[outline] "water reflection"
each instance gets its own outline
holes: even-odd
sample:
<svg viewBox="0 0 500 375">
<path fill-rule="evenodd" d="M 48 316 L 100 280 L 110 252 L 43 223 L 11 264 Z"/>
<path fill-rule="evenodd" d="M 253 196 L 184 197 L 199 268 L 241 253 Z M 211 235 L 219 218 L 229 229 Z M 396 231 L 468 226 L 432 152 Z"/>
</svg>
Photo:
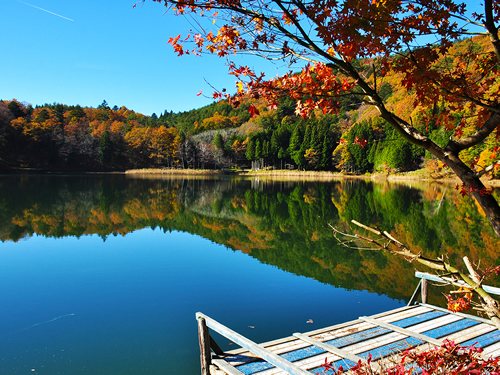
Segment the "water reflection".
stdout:
<svg viewBox="0 0 500 375">
<path fill-rule="evenodd" d="M 232 178 L 132 178 L 121 175 L 111 176 L 88 175 L 84 176 L 4 176 L 0 178 L 0 240 L 17 241 L 35 234 L 55 238 L 98 234 L 104 241 L 111 235 L 123 235 L 147 227 L 187 232 L 198 235 L 295 274 L 313 278 L 327 284 L 353 290 L 366 290 L 396 298 L 408 298 L 414 286 L 413 265 L 383 253 L 348 249 L 338 244 L 328 224 L 349 232 L 352 219 L 388 230 L 413 249 L 434 256 L 445 254 L 456 262 L 464 255 L 488 265 L 496 262 L 499 242 L 486 220 L 471 198 L 461 198 L 452 186 L 442 185 L 373 183 L 365 181 L 303 182 Z"/>
</svg>

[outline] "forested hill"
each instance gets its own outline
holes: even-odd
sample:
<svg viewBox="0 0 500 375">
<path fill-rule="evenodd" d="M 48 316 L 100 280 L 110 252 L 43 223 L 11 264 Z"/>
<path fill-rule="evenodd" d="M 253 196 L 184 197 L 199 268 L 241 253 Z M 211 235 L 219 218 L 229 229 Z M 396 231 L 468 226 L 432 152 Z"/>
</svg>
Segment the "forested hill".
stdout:
<svg viewBox="0 0 500 375">
<path fill-rule="evenodd" d="M 307 119 L 296 116 L 294 102 L 288 98 L 282 98 L 273 110 L 265 102 L 256 100 L 243 102 L 236 110 L 225 101 L 215 102 L 202 108 L 180 113 L 169 111 L 156 115 L 146 116 L 125 107 L 110 107 L 105 101 L 96 108 L 64 105 L 58 103 L 33 106 L 15 99 L 0 101 L 0 170 L 27 168 L 51 170 L 121 170 L 146 167 L 207 168 L 253 167 L 258 168 L 296 168 L 310 170 L 328 170 L 361 173 L 377 171 L 403 171 L 425 167 L 433 174 L 446 174 L 442 164 L 416 147 L 403 140 L 378 114 L 373 107 L 365 105 L 355 96 L 341 98 L 337 114 L 314 113 Z M 401 84 L 402 77 L 387 72 L 379 81 L 379 93 L 388 108 L 402 118 L 410 121 L 419 130 L 441 145 L 445 144 L 451 136 L 468 135 L 474 130 L 474 114 L 466 107 L 456 110 L 456 124 L 438 127 L 436 123 L 428 120 L 431 114 L 413 106 L 415 93 L 408 93 Z M 466 164 L 476 163 L 480 169 L 490 164 L 496 159 L 497 142 L 492 136 L 478 146 L 460 154 Z M 485 49 L 484 39 L 474 38 L 456 44 L 457 51 L 465 48 Z M 437 103 L 432 110 L 433 119 L 443 110 L 445 103 Z M 372 75 L 370 61 L 358 61 L 361 67 L 365 66 L 365 75 Z M 252 104 L 260 113 L 252 118 L 248 110 Z M 494 177 L 500 177 L 500 170 L 493 170 Z"/>
</svg>

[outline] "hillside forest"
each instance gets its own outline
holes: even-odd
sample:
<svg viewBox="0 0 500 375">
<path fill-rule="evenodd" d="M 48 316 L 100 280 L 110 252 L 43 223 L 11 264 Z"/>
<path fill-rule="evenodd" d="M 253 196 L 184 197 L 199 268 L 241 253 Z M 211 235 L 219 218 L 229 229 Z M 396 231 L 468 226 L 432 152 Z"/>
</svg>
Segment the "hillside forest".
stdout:
<svg viewBox="0 0 500 375">
<path fill-rule="evenodd" d="M 318 111 L 305 118 L 296 115 L 295 102 L 289 98 L 281 98 L 277 105 L 270 106 L 263 100 L 249 99 L 236 109 L 223 100 L 198 109 L 176 113 L 166 110 L 158 116 L 154 113 L 149 116 L 116 105 L 111 108 L 105 100 L 96 108 L 54 103 L 34 106 L 15 99 L 0 101 L 0 170 L 26 168 L 40 170 L 114 171 L 136 168 L 183 168 L 206 169 L 236 168 L 321 170 L 354 173 L 408 171 L 426 167 L 432 175 L 443 175 L 447 173 L 442 163 L 423 150 L 406 141 L 370 107 L 354 96 L 342 97 L 337 114 L 325 114 Z M 411 119 L 418 130 L 427 135 L 436 143 L 443 145 L 452 137 L 468 135 L 475 131 L 474 123 L 463 122 L 463 118 L 474 117 L 467 106 L 456 116 L 456 124 L 441 128 L 426 118 L 434 118 L 446 107 L 444 103 L 436 103 L 431 114 L 413 105 L 416 95 L 403 88 L 400 75 L 388 73 L 381 83 L 380 94 L 386 105 L 402 118 Z M 473 149 L 464 150 L 460 156 L 465 163 L 481 169 L 497 161 L 498 131 Z M 476 37 L 455 43 L 455 50 L 486 48 L 486 40 Z M 370 60 L 358 60 L 359 67 L 366 67 L 366 75 L 370 74 Z M 490 172 L 494 178 L 500 177 L 498 168 Z M 258 108 L 258 113 L 248 108 Z"/>
</svg>

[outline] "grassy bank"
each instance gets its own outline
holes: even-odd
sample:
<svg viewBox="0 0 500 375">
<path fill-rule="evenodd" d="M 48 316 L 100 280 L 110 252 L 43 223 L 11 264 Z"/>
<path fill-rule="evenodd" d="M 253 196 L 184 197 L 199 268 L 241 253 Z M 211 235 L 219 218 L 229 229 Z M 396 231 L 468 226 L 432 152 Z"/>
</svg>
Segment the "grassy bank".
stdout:
<svg viewBox="0 0 500 375">
<path fill-rule="evenodd" d="M 359 175 L 325 171 L 310 171 L 288 170 L 264 170 L 260 171 L 244 170 L 212 170 L 190 169 L 135 169 L 126 171 L 125 174 L 138 175 L 202 175 L 206 176 L 217 175 L 226 175 L 249 176 L 292 179 L 301 180 L 333 180 L 354 179 L 400 181 L 407 181 L 411 180 L 420 181 L 430 181 L 446 183 L 457 183 L 461 180 L 452 175 L 441 175 L 435 176 L 430 174 L 424 169 L 410 172 L 390 174 L 384 173 L 379 173 Z M 491 180 L 486 178 L 482 180 L 485 185 L 500 187 L 500 180 Z"/>
</svg>

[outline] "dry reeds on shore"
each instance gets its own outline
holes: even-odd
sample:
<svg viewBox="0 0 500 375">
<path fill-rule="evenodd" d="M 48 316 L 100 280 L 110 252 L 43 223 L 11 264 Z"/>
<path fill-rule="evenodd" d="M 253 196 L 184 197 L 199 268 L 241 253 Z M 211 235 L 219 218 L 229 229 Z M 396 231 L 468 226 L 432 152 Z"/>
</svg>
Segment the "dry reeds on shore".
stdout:
<svg viewBox="0 0 500 375">
<path fill-rule="evenodd" d="M 222 175 L 251 176 L 275 178 L 295 179 L 300 180 L 343 180 L 347 179 L 380 180 L 386 180 L 394 182 L 403 181 L 412 181 L 412 180 L 437 182 L 444 183 L 455 183 L 459 181 L 458 178 L 434 178 L 424 174 L 420 171 L 394 174 L 379 173 L 359 175 L 325 171 L 310 171 L 288 170 L 262 170 L 258 171 L 246 170 L 221 170 L 197 169 L 160 168 L 148 168 L 144 169 L 135 169 L 126 171 L 125 174 L 136 175 L 184 175 L 217 176 Z M 490 180 L 484 179 L 483 184 L 495 187 L 500 187 L 500 180 Z"/>
</svg>

